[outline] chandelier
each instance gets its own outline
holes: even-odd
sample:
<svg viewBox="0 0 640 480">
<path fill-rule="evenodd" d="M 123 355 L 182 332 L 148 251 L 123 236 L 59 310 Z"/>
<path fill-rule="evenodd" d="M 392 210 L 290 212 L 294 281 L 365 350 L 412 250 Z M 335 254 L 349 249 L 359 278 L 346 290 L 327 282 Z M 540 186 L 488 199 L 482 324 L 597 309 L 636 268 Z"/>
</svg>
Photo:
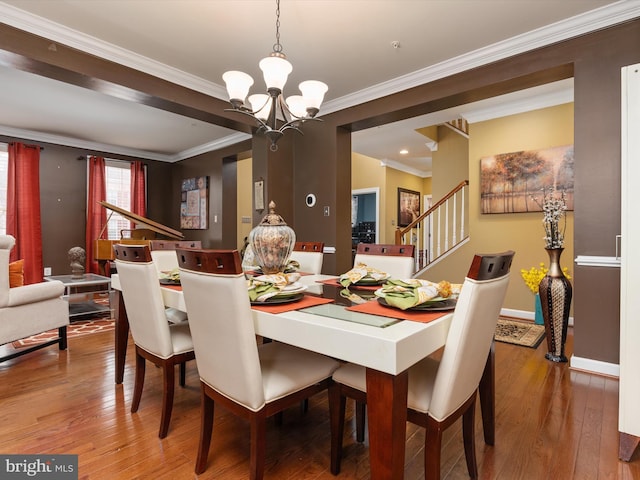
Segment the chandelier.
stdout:
<svg viewBox="0 0 640 480">
<path fill-rule="evenodd" d="M 232 108 L 224 111 L 231 111 L 248 115 L 255 119 L 259 126 L 258 132 L 264 132 L 271 142 L 270 150 L 276 151 L 278 141 L 289 128 L 302 134 L 300 128 L 301 124 L 308 120 L 320 120 L 316 117 L 328 86 L 322 82 L 313 80 L 304 81 L 298 85 L 302 95 L 293 95 L 284 99 L 282 93 L 283 88 L 292 69 L 291 63 L 287 61 L 280 42 L 280 0 L 276 0 L 276 42 L 270 55 L 259 62 L 259 66 L 263 73 L 267 89 L 267 94 L 254 94 L 247 97 L 251 108 L 245 106 L 245 99 L 254 81 L 250 75 L 239 71 L 226 71 L 223 76 Z"/>
</svg>

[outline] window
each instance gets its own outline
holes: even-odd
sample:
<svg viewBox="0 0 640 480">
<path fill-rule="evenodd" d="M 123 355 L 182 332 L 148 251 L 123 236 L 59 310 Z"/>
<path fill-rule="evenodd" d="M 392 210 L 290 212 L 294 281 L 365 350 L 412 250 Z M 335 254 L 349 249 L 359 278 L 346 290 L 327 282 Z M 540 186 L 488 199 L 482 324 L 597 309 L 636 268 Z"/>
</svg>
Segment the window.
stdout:
<svg viewBox="0 0 640 480">
<path fill-rule="evenodd" d="M 131 211 L 131 196 L 130 185 L 131 171 L 129 162 L 105 160 L 106 201 L 127 211 Z M 114 213 L 108 221 L 108 239 L 119 239 L 128 235 L 121 235 L 121 230 L 129 230 L 134 228 L 128 220 L 118 214 Z"/>
<path fill-rule="evenodd" d="M 0 142 L 0 234 L 5 235 L 6 233 L 6 224 L 7 202 L 7 186 L 8 164 L 8 145 Z"/>
</svg>

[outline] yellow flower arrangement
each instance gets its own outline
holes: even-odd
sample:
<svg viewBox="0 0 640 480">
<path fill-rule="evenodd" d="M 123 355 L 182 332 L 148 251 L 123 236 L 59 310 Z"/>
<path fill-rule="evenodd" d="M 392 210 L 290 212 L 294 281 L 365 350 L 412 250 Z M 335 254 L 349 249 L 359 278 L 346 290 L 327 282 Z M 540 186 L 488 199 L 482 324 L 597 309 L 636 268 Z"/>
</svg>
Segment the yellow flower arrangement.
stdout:
<svg viewBox="0 0 640 480">
<path fill-rule="evenodd" d="M 528 270 L 524 269 L 521 269 L 521 275 L 526 285 L 531 291 L 534 295 L 538 293 L 538 289 L 540 282 L 548 272 L 548 268 L 541 262 L 538 267 L 532 267 Z M 572 279 L 568 272 L 567 266 L 562 268 L 563 273 L 567 279 Z"/>
</svg>

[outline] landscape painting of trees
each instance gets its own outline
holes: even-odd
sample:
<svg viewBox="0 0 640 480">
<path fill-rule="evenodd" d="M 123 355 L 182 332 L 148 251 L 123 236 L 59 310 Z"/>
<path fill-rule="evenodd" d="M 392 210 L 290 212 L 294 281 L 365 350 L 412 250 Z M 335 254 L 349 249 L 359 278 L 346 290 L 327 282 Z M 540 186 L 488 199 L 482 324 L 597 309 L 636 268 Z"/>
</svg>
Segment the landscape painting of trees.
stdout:
<svg viewBox="0 0 640 480">
<path fill-rule="evenodd" d="M 486 214 L 532 212 L 538 212 L 542 209 L 535 199 L 542 200 L 542 189 L 550 187 L 558 191 L 565 191 L 567 210 L 573 210 L 574 178 L 574 150 L 573 145 L 569 145 L 538 150 L 503 153 L 481 158 L 480 165 L 481 197 L 481 212 Z"/>
</svg>

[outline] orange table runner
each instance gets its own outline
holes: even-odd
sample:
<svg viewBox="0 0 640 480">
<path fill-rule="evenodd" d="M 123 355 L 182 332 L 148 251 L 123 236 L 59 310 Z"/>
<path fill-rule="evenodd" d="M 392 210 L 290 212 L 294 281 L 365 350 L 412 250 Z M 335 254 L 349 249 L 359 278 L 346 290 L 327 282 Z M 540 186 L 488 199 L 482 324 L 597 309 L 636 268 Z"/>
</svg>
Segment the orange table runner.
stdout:
<svg viewBox="0 0 640 480">
<path fill-rule="evenodd" d="M 428 323 L 452 312 L 453 311 L 437 311 L 433 312 L 404 310 L 382 306 L 376 300 L 372 300 L 365 303 L 349 307 L 347 307 L 347 310 L 370 314 L 419 322 L 424 323 Z"/>
<path fill-rule="evenodd" d="M 289 303 L 271 304 L 266 303 L 263 305 L 252 304 L 252 309 L 275 314 L 282 313 L 290 311 L 303 309 L 309 307 L 334 302 L 334 300 L 305 294 L 301 300 Z"/>
</svg>

